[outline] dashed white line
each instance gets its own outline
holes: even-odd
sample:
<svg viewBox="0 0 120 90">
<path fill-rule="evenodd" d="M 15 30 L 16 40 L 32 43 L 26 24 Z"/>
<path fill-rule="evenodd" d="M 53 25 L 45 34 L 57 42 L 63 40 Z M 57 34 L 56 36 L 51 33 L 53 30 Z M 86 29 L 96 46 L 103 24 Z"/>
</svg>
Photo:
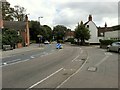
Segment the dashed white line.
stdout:
<svg viewBox="0 0 120 90">
<path fill-rule="evenodd" d="M 34 84 L 27 89 L 25 90 L 28 90 L 36 86 L 46 80 L 54 75 L 62 70 L 64 68 L 62 68 L 58 70 L 45 78 Z"/>
</svg>

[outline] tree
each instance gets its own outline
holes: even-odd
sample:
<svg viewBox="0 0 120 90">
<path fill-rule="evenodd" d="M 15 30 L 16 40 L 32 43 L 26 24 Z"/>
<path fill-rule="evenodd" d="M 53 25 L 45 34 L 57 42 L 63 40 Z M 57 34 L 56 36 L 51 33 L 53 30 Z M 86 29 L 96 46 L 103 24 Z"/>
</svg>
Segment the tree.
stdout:
<svg viewBox="0 0 120 90">
<path fill-rule="evenodd" d="M 20 21 L 24 21 L 25 20 L 26 10 L 25 8 L 18 5 L 15 5 L 14 7 L 14 11 L 13 15 L 16 20 Z"/>
<path fill-rule="evenodd" d="M 77 38 L 78 42 L 81 40 L 81 45 L 84 45 L 85 44 L 85 40 L 89 40 L 90 38 L 90 34 L 89 30 L 85 27 L 82 21 L 81 22 L 80 26 L 78 22 L 78 25 L 75 29 L 75 38 Z"/>
<path fill-rule="evenodd" d="M 42 34 L 42 30 L 40 28 L 40 23 L 37 21 L 30 21 L 29 24 L 30 36 L 30 40 L 36 40 L 34 41 L 38 42 L 38 37 L 36 36 Z"/>
<path fill-rule="evenodd" d="M 59 40 L 63 40 L 64 36 L 65 38 L 65 33 L 66 33 L 68 29 L 64 26 L 62 25 L 58 25 L 54 27 L 53 30 L 53 36 L 54 34 L 56 41 L 57 39 L 57 43 Z"/>
<path fill-rule="evenodd" d="M 10 4 L 7 2 L 2 2 L 2 16 L 3 20 L 11 21 L 15 20 L 20 21 L 24 21 L 25 20 L 26 10 L 25 8 L 18 5 L 15 5 L 14 8 L 10 7 Z"/>
<path fill-rule="evenodd" d="M 42 41 L 49 40 L 47 41 L 51 41 L 52 37 L 52 29 L 47 25 L 40 26 L 40 23 L 37 21 L 30 21 L 29 25 L 30 27 L 30 38 L 31 40 L 35 40 L 37 43 L 39 40 L 40 39 L 36 36 L 41 35 L 42 37 Z"/>
<path fill-rule="evenodd" d="M 9 3 L 7 2 L 2 2 L 2 16 L 3 20 L 13 21 L 14 19 L 13 15 L 14 11 L 14 8 L 11 8 Z"/>
<path fill-rule="evenodd" d="M 52 39 L 52 30 L 48 25 L 45 25 L 41 26 L 42 30 L 41 28 L 42 32 L 42 35 L 44 40 L 46 40 L 51 41 Z"/>
<path fill-rule="evenodd" d="M 22 41 L 22 37 L 17 34 L 19 33 L 15 30 L 7 29 L 3 29 L 2 32 L 2 44 L 5 45 L 11 45 L 11 47 L 15 47 L 15 44 L 23 42 Z"/>
</svg>

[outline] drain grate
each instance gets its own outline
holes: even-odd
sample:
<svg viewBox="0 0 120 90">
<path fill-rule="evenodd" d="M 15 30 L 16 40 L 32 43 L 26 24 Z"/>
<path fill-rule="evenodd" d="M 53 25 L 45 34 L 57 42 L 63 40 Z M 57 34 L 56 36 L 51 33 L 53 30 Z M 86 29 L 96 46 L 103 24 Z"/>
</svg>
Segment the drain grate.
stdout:
<svg viewBox="0 0 120 90">
<path fill-rule="evenodd" d="M 88 67 L 88 71 L 94 72 L 97 71 L 97 67 Z"/>
</svg>

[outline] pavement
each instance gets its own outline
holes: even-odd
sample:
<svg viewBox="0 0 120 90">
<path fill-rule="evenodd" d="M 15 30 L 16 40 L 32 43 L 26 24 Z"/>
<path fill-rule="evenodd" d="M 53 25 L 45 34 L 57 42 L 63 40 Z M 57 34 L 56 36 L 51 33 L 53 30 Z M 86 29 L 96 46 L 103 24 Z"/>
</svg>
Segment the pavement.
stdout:
<svg viewBox="0 0 120 90">
<path fill-rule="evenodd" d="M 4 51 L 0 51 L 0 57 L 1 55 L 3 59 L 4 58 L 8 56 L 10 56 L 16 54 L 22 53 L 25 52 L 39 49 L 43 49 L 44 47 L 44 45 L 43 45 L 39 47 L 39 45 L 37 44 L 31 44 L 27 47 L 17 48 L 12 50 Z"/>
</svg>

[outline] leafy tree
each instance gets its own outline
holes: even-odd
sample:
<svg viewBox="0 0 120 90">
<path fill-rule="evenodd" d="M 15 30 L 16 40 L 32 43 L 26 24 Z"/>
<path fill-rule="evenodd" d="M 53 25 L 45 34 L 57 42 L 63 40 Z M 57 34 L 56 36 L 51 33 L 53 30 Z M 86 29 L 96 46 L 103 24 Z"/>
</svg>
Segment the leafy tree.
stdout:
<svg viewBox="0 0 120 90">
<path fill-rule="evenodd" d="M 14 9 L 15 8 L 11 8 L 9 3 L 7 2 L 2 2 L 2 16 L 3 20 L 13 21 L 14 19 L 13 15 Z"/>
<path fill-rule="evenodd" d="M 46 40 L 51 41 L 52 39 L 52 30 L 48 25 L 45 25 L 41 26 L 42 30 L 41 28 L 42 32 L 42 35 L 44 40 Z"/>
<path fill-rule="evenodd" d="M 13 15 L 16 20 L 20 21 L 24 21 L 25 20 L 26 10 L 25 8 L 18 5 L 15 5 L 14 7 L 14 11 Z"/>
<path fill-rule="evenodd" d="M 22 37 L 17 34 L 19 33 L 15 30 L 7 29 L 3 29 L 2 32 L 2 44 L 5 45 L 11 45 L 11 47 L 15 47 L 15 44 L 23 42 L 22 41 Z"/>
<path fill-rule="evenodd" d="M 38 42 L 38 37 L 36 36 L 42 34 L 41 30 L 42 31 L 40 28 L 40 23 L 37 21 L 31 21 L 29 22 L 29 26 L 30 30 L 29 28 L 30 32 L 30 40 L 36 40 L 34 41 Z"/>
<path fill-rule="evenodd" d="M 58 25 L 54 27 L 53 30 L 53 34 L 55 38 L 57 41 L 62 40 L 63 40 L 64 36 L 65 38 L 65 33 L 66 33 L 68 29 L 64 26 L 62 25 Z"/>
<path fill-rule="evenodd" d="M 25 8 L 18 5 L 15 5 L 14 8 L 10 7 L 10 3 L 8 2 L 2 2 L 2 16 L 3 20 L 12 21 L 14 20 L 23 21 L 25 20 L 26 10 Z"/>
<path fill-rule="evenodd" d="M 89 30 L 85 27 L 82 21 L 81 22 L 80 26 L 78 22 L 78 25 L 75 29 L 75 38 L 77 38 L 78 42 L 81 40 L 81 45 L 84 45 L 85 44 L 85 40 L 89 40 L 90 38 L 90 34 Z"/>
<path fill-rule="evenodd" d="M 40 23 L 37 21 L 30 21 L 29 25 L 30 29 L 30 38 L 31 40 L 35 40 L 37 43 L 39 40 L 40 39 L 36 36 L 41 35 L 42 35 L 43 39 L 42 37 L 42 41 L 48 40 L 49 42 L 52 38 L 52 29 L 47 25 L 40 26 Z"/>
</svg>

